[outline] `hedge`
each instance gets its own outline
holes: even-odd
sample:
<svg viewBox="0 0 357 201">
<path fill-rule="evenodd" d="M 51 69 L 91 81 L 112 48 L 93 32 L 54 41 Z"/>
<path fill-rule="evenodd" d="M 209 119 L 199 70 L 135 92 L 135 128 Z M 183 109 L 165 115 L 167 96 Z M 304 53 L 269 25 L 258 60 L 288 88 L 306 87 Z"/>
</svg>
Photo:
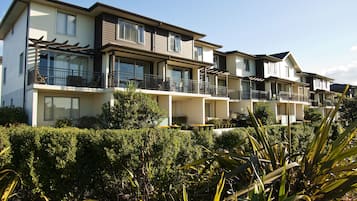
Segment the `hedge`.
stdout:
<svg viewBox="0 0 357 201">
<path fill-rule="evenodd" d="M 2 164 L 17 171 L 21 176 L 23 183 L 17 193 L 20 200 L 37 200 L 41 195 L 45 195 L 51 200 L 73 200 L 94 199 L 103 201 L 110 200 L 136 200 L 145 186 L 149 188 L 152 200 L 166 200 L 167 196 L 181 197 L 182 185 L 187 178 L 187 174 L 178 167 L 203 157 L 202 145 L 212 150 L 213 142 L 212 133 L 202 133 L 180 132 L 175 130 L 165 129 L 121 130 L 94 130 L 70 128 L 35 128 L 20 126 L 21 127 L 0 128 L 1 146 L 11 146 L 11 153 L 1 160 Z M 139 188 L 132 186 L 132 181 L 137 181 L 140 186 Z M 142 172 L 144 166 L 146 171 Z"/>
</svg>

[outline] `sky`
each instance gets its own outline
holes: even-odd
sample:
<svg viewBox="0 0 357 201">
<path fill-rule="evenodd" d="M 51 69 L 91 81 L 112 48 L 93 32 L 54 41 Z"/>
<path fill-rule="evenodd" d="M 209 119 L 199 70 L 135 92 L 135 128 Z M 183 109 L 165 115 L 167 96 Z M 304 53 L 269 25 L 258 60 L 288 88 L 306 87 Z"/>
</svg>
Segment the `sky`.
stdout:
<svg viewBox="0 0 357 201">
<path fill-rule="evenodd" d="M 357 0 L 351 0 L 300 0 L 296 1 L 290 0 L 219 0 L 142 0 L 97 0 L 102 3 L 110 5 L 195 31 L 207 35 L 203 40 L 217 44 L 223 45 L 222 51 L 238 50 L 251 54 L 268 54 L 286 51 L 291 51 L 304 71 L 321 74 L 334 78 L 336 83 L 348 83 L 357 85 Z M 65 0 L 65 1 L 85 7 L 91 6 L 96 0 Z M 0 18 L 2 18 L 12 1 L 8 0 L 1 0 L 0 9 Z M 0 55 L 2 55 L 2 42 L 0 42 Z"/>
</svg>

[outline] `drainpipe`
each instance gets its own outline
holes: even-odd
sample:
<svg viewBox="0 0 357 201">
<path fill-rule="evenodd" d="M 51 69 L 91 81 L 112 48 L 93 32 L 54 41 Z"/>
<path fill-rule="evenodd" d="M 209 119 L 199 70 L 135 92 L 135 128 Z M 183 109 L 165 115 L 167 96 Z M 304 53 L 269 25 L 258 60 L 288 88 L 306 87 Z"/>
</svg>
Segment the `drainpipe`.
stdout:
<svg viewBox="0 0 357 201">
<path fill-rule="evenodd" d="M 29 26 L 30 8 L 30 3 L 28 2 L 23 2 L 27 4 L 27 13 L 26 30 L 26 36 L 25 45 L 25 62 L 23 74 L 24 78 L 23 83 L 23 109 L 25 109 L 26 103 L 26 81 L 27 69 L 28 61 L 27 63 L 28 57 L 28 49 L 29 31 Z"/>
</svg>

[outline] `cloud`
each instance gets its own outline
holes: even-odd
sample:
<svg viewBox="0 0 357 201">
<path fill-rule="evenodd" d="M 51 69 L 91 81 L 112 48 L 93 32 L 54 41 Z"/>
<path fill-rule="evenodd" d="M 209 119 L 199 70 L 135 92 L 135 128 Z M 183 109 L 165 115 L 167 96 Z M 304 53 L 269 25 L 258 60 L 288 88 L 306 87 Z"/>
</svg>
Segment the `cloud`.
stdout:
<svg viewBox="0 0 357 201">
<path fill-rule="evenodd" d="M 321 73 L 325 75 L 334 79 L 335 79 L 334 83 L 341 83 L 348 84 L 357 85 L 357 61 L 353 61 L 350 63 L 345 65 L 341 65 L 328 68 Z"/>
<path fill-rule="evenodd" d="M 355 45 L 351 47 L 350 50 L 351 51 L 357 51 L 357 45 Z"/>
</svg>

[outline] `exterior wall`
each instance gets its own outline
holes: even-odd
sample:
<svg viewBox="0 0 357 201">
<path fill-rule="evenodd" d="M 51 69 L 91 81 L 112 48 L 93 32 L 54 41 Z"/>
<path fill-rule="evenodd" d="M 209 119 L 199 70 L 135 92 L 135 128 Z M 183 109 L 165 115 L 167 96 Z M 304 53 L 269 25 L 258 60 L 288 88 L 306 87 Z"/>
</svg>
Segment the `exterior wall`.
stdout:
<svg viewBox="0 0 357 201">
<path fill-rule="evenodd" d="M 143 26 L 145 27 L 145 31 L 144 44 L 141 44 L 133 42 L 120 39 L 117 36 L 117 26 L 119 18 L 115 16 L 106 14 L 102 16 L 103 23 L 102 24 L 102 44 L 103 46 L 109 43 L 115 44 L 128 47 L 145 50 L 147 51 L 151 51 L 151 46 L 152 42 L 151 37 L 153 30 L 153 28 L 148 26 Z"/>
<path fill-rule="evenodd" d="M 43 40 L 52 40 L 56 38 L 56 42 L 63 42 L 67 40 L 69 44 L 74 44 L 78 42 L 80 43 L 80 46 L 85 46 L 89 44 L 93 49 L 94 45 L 94 17 L 92 17 L 66 11 L 62 12 L 76 16 L 76 36 L 70 36 L 62 34 L 57 34 L 56 25 L 57 16 L 57 12 L 63 10 L 51 7 L 32 2 L 30 6 L 31 8 L 30 15 L 29 34 L 29 38 L 35 38 L 37 39 L 44 36 Z"/>
<path fill-rule="evenodd" d="M 2 74 L 2 58 L 0 61 L 0 108 L 2 105 L 2 85 L 3 81 L 2 80 L 3 75 Z"/>
<path fill-rule="evenodd" d="M 157 29 L 156 33 L 154 36 L 154 52 L 171 55 L 174 56 L 181 57 L 189 59 L 193 59 L 193 52 L 194 42 L 192 38 L 182 35 L 181 36 L 181 41 L 182 39 L 181 46 L 181 52 L 178 53 L 170 51 L 169 52 L 168 41 L 169 32 L 165 30 L 159 29 Z"/>
<path fill-rule="evenodd" d="M 204 104 L 204 99 L 202 98 L 192 98 L 190 99 L 189 99 L 173 101 L 172 110 L 173 108 L 173 116 L 186 116 L 187 118 L 187 123 L 190 124 L 203 124 L 205 123 Z"/>
<path fill-rule="evenodd" d="M 62 97 L 78 97 L 79 99 L 80 113 L 80 117 L 85 116 L 95 116 L 101 113 L 101 105 L 107 101 L 104 101 L 105 97 L 105 94 L 86 93 L 64 92 L 43 92 L 39 91 L 38 93 L 37 116 L 37 125 L 40 126 L 50 126 L 55 124 L 56 120 L 52 121 L 44 121 L 44 98 L 45 96 Z M 34 124 L 34 122 L 31 123 Z"/>
<path fill-rule="evenodd" d="M 163 120 L 160 124 L 161 126 L 165 126 L 173 124 L 172 123 L 172 96 L 158 96 L 157 98 L 159 107 L 165 112 L 165 116 Z"/>
<path fill-rule="evenodd" d="M 22 52 L 24 54 L 23 58 L 25 58 L 26 40 L 27 14 L 27 10 L 25 9 L 16 22 L 13 27 L 13 31 L 9 31 L 5 37 L 3 43 L 3 68 L 6 68 L 6 84 L 2 84 L 2 100 L 5 101 L 5 105 L 9 106 L 12 100 L 14 106 L 23 106 L 23 100 L 24 92 L 23 87 L 25 70 L 23 65 L 23 71 L 21 75 L 19 72 L 19 63 L 20 65 L 19 57 Z M 25 61 L 22 62 L 25 66 Z"/>
<path fill-rule="evenodd" d="M 229 118 L 229 102 L 227 101 L 216 101 L 216 117 L 219 118 L 225 119 Z"/>
<path fill-rule="evenodd" d="M 203 61 L 209 63 L 213 63 L 213 50 L 212 48 L 204 47 L 203 48 Z"/>
<path fill-rule="evenodd" d="M 318 90 L 323 90 L 330 91 L 330 87 L 331 83 L 330 81 L 318 78 L 313 78 L 313 89 L 314 91 L 320 89 Z"/>
<path fill-rule="evenodd" d="M 264 62 L 264 78 L 267 78 L 271 76 L 273 77 L 277 77 L 290 80 L 293 81 L 299 81 L 300 83 L 300 77 L 296 74 L 296 70 L 295 69 L 288 58 L 280 62 Z M 289 67 L 289 76 L 287 76 L 285 67 Z M 271 70 L 274 69 L 276 70 Z"/>
<path fill-rule="evenodd" d="M 250 71 L 246 71 L 245 69 L 246 67 L 246 63 L 245 65 L 244 60 L 248 58 L 245 58 L 240 56 L 234 55 L 230 55 L 232 56 L 227 56 L 227 67 L 228 71 L 234 75 L 239 76 L 245 77 L 250 76 L 255 76 L 256 74 L 256 68 L 255 61 L 250 59 L 247 60 L 249 60 Z"/>
</svg>

